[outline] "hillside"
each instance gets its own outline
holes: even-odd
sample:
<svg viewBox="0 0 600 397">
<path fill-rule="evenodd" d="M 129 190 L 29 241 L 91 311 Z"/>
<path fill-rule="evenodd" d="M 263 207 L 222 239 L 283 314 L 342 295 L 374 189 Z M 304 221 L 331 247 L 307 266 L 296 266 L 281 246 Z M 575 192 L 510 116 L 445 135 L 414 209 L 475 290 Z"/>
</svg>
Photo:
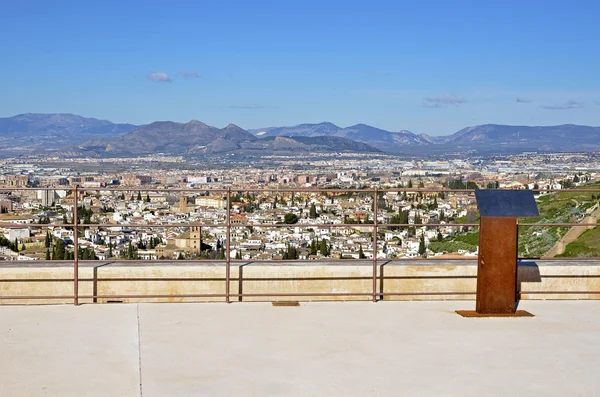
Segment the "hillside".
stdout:
<svg viewBox="0 0 600 397">
<path fill-rule="evenodd" d="M 594 193 L 573 192 L 565 191 L 538 196 L 536 200 L 540 214 L 540 218 L 526 219 L 519 219 L 520 225 L 531 224 L 532 226 L 520 226 L 519 231 L 519 256 L 529 258 L 536 258 L 548 256 L 548 254 L 559 240 L 571 229 L 567 227 L 551 226 L 535 226 L 536 223 L 577 223 L 582 221 L 590 212 L 598 207 L 598 199 Z M 441 243 L 432 243 L 432 250 L 436 252 L 441 251 L 455 252 L 459 249 L 467 249 L 474 250 L 478 243 L 479 233 L 477 227 L 472 232 L 462 233 L 452 238 L 446 239 Z M 565 253 L 558 256 L 589 256 L 594 254 L 598 247 L 593 245 L 598 235 L 596 228 L 584 233 L 575 241 L 567 246 Z M 597 188 L 600 184 L 595 183 L 583 186 L 587 188 Z"/>
<path fill-rule="evenodd" d="M 304 124 L 288 127 L 274 127 L 252 130 L 252 132 L 259 136 L 282 136 L 295 137 L 300 136 L 309 137 L 324 136 L 344 138 L 359 142 L 365 143 L 386 152 L 401 153 L 406 153 L 411 151 L 406 146 L 421 145 L 431 145 L 430 141 L 409 131 L 391 132 L 364 124 L 359 124 L 352 126 L 343 128 L 328 122 L 314 124 Z"/>
<path fill-rule="evenodd" d="M 0 148 L 1 153 L 18 154 L 32 152 L 38 150 L 43 150 L 61 148 L 72 145 L 77 145 L 89 140 L 100 137 L 111 138 L 119 136 L 135 130 L 137 126 L 130 124 L 115 124 L 109 121 L 83 117 L 71 114 L 44 114 L 28 113 L 0 119 L 0 135 L 3 139 Z"/>
<path fill-rule="evenodd" d="M 136 155 L 154 153 L 163 153 L 183 155 L 214 154 L 218 153 L 261 154 L 281 153 L 296 154 L 320 152 L 355 152 L 376 153 L 381 151 L 369 145 L 343 138 L 326 136 L 304 137 L 290 137 L 270 136 L 260 139 L 247 131 L 233 124 L 221 129 L 194 120 L 187 123 L 177 123 L 168 121 L 152 123 L 120 137 L 112 139 L 93 139 L 75 148 L 63 151 L 64 156 L 90 155 Z"/>
<path fill-rule="evenodd" d="M 255 136 L 235 125 L 231 124 L 222 129 L 213 127 L 196 120 L 186 123 L 180 123 L 168 121 L 155 122 L 142 127 L 122 136 L 113 139 L 91 140 L 80 145 L 79 150 L 90 150 L 99 154 L 103 151 L 118 155 L 133 155 L 153 153 L 183 154 L 188 153 L 213 153 L 241 149 L 240 143 L 257 140 Z"/>
<path fill-rule="evenodd" d="M 484 148 L 508 151 L 595 151 L 600 150 L 600 127 L 593 127 L 576 125 L 542 126 L 533 127 L 488 124 L 465 128 L 443 139 L 443 143 L 459 148 L 469 148 L 473 149 Z"/>
</svg>

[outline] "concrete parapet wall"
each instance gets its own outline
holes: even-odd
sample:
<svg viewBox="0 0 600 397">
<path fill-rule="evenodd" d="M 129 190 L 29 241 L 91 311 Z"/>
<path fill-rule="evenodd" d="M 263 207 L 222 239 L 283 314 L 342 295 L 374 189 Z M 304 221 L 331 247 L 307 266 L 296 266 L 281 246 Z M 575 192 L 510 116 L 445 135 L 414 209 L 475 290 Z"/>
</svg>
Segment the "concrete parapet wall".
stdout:
<svg viewBox="0 0 600 397">
<path fill-rule="evenodd" d="M 176 297 L 182 295 L 225 294 L 225 268 L 224 264 L 208 263 L 138 264 L 96 262 L 79 266 L 79 289 L 80 303 L 135 302 L 223 302 L 225 297 Z M 230 291 L 232 301 L 265 301 L 372 300 L 372 295 L 320 296 L 305 296 L 315 293 L 372 294 L 372 263 L 347 264 L 299 262 L 274 264 L 231 264 Z M 384 263 L 378 264 L 377 293 L 384 293 L 383 300 L 470 300 L 475 298 L 477 261 L 420 261 Z M 600 299 L 600 261 L 580 261 L 556 262 L 538 260 L 520 262 L 518 288 L 521 292 L 521 299 Z M 60 299 L 0 299 L 0 304 L 26 304 L 73 303 L 73 264 L 39 265 L 42 262 L 33 264 L 0 266 L 0 296 L 54 296 L 65 297 Z M 268 294 L 261 296 L 234 296 L 242 294 Z M 143 298 L 144 295 L 162 295 L 156 298 Z M 295 296 L 277 296 L 277 294 L 299 294 Z M 101 296 L 94 300 L 93 295 Z"/>
</svg>

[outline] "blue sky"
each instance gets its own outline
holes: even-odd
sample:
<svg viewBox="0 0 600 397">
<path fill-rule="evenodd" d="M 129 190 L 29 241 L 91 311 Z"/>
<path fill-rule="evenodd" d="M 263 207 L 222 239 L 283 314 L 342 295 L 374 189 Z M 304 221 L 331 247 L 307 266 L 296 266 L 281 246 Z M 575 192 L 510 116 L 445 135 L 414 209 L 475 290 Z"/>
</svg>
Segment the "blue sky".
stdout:
<svg viewBox="0 0 600 397">
<path fill-rule="evenodd" d="M 575 124 L 600 125 L 600 1 L 506 1 L 325 1 L 221 1 L 4 0 L 0 1 L 0 117 L 29 112 L 66 112 L 118 122 L 147 123 L 157 120 L 189 121 L 194 118 L 219 127 L 231 122 L 247 128 L 327 121 L 343 126 L 364 123 L 391 130 L 408 129 L 419 134 L 446 135 L 470 125 L 489 123 L 534 125 Z"/>
</svg>

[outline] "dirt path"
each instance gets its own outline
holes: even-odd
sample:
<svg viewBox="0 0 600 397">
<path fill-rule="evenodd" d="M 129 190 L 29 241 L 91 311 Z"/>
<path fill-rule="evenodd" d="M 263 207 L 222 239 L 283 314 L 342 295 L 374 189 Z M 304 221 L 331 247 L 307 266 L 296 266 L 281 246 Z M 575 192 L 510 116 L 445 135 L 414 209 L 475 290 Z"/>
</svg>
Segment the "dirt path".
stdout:
<svg viewBox="0 0 600 397">
<path fill-rule="evenodd" d="M 570 228 L 564 236 L 547 252 L 541 258 L 551 258 L 564 253 L 565 250 L 568 244 L 574 241 L 584 232 L 596 226 L 590 226 L 588 227 L 574 227 Z M 600 215 L 600 208 L 598 208 L 593 212 L 584 218 L 580 223 L 583 224 L 596 224 Z"/>
</svg>

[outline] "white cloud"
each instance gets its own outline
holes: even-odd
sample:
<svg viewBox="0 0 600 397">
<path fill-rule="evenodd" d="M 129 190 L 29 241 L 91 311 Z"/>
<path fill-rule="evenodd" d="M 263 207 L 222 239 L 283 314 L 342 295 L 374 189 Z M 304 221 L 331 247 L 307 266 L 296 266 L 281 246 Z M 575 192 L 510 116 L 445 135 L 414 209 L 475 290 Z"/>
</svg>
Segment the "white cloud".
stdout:
<svg viewBox="0 0 600 397">
<path fill-rule="evenodd" d="M 147 76 L 148 80 L 155 82 L 165 82 L 172 83 L 172 79 L 169 76 L 169 75 L 163 72 L 155 72 L 153 73 L 152 73 Z"/>
<path fill-rule="evenodd" d="M 445 95 L 440 95 L 435 97 L 423 98 L 423 107 L 434 108 L 439 108 L 444 107 L 450 105 L 458 106 L 462 104 L 467 103 L 467 101 L 464 97 L 453 95 L 443 94 Z"/>
</svg>

